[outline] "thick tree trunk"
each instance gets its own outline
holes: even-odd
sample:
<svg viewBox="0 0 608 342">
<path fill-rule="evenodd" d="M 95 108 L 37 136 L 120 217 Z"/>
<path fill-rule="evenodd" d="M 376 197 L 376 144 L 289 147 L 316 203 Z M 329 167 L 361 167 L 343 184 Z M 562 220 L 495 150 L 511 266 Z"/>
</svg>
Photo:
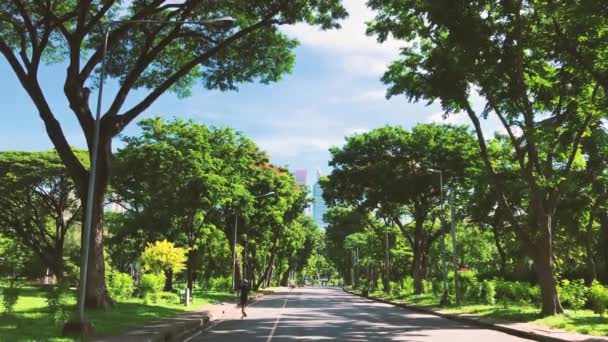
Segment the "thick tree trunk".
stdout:
<svg viewBox="0 0 608 342">
<path fill-rule="evenodd" d="M 103 245 L 103 217 L 104 195 L 107 188 L 107 183 L 96 186 L 94 200 L 92 226 L 88 264 L 85 300 L 85 306 L 90 309 L 106 309 L 112 307 L 113 302 L 107 290 L 105 282 L 105 267 Z"/>
<path fill-rule="evenodd" d="M 589 287 L 597 277 L 596 270 L 596 266 L 593 254 L 593 225 L 595 217 L 593 211 L 591 211 L 585 234 L 585 246 L 587 269 L 587 275 L 585 281 Z"/>
<path fill-rule="evenodd" d="M 500 258 L 500 271 L 499 269 L 500 274 L 503 278 L 506 277 L 506 254 L 502 245 L 500 242 L 500 239 L 498 229 L 498 224 L 493 224 L 492 227 L 494 238 L 495 245 L 499 254 Z"/>
<path fill-rule="evenodd" d="M 601 251 L 603 260 L 603 272 L 602 279 L 607 282 L 608 278 L 608 214 L 602 210 L 598 215 L 599 217 L 601 237 L 598 247 L 598 250 Z"/>
<path fill-rule="evenodd" d="M 553 270 L 552 243 L 552 233 L 551 216 L 545 215 L 541 223 L 543 226 L 538 229 L 541 234 L 536 240 L 533 253 L 538 280 L 541 289 L 542 307 L 542 315 L 551 315 L 562 314 L 564 311 L 561 305 L 557 291 L 556 283 Z"/>
<path fill-rule="evenodd" d="M 195 253 L 193 250 L 189 250 L 187 256 L 187 267 L 186 271 L 187 275 L 187 288 L 191 290 L 190 291 L 192 294 L 194 278 L 194 273 Z"/>
<path fill-rule="evenodd" d="M 64 265 L 63 256 L 62 258 L 63 253 L 60 253 L 56 258 L 53 268 L 52 268 L 58 284 L 59 283 L 64 279 L 64 272 L 65 268 Z"/>
<path fill-rule="evenodd" d="M 287 286 L 288 284 L 290 269 L 289 267 L 285 272 L 283 272 L 280 283 L 280 286 Z"/>
<path fill-rule="evenodd" d="M 173 281 L 173 271 L 169 269 L 164 272 L 166 277 L 165 282 L 164 291 L 173 291 L 173 285 L 172 287 Z"/>
<path fill-rule="evenodd" d="M 270 287 L 272 285 L 271 283 L 273 274 L 274 266 L 274 258 L 271 263 L 272 264 L 269 264 L 270 269 L 268 273 L 268 275 L 266 281 L 266 287 Z"/>
<path fill-rule="evenodd" d="M 85 298 L 85 304 L 87 308 L 101 308 L 105 309 L 109 308 L 113 305 L 113 301 L 108 293 L 105 282 L 105 267 L 103 245 L 103 214 L 105 193 L 108 186 L 110 174 L 110 167 L 109 162 L 111 146 L 109 142 L 103 143 L 104 139 L 101 139 L 99 149 L 95 190 L 94 196 L 91 237 L 88 264 L 87 280 Z M 86 198 L 86 191 L 84 191 L 81 198 Z M 82 208 L 86 208 L 86 200 L 83 200 L 84 204 Z"/>
<path fill-rule="evenodd" d="M 428 272 L 427 266 L 428 256 L 426 242 L 426 240 L 423 235 L 423 221 L 419 223 L 417 219 L 414 237 L 413 254 L 412 276 L 414 280 L 414 294 L 420 294 L 424 293 L 424 285 L 422 281 L 426 279 Z"/>
</svg>

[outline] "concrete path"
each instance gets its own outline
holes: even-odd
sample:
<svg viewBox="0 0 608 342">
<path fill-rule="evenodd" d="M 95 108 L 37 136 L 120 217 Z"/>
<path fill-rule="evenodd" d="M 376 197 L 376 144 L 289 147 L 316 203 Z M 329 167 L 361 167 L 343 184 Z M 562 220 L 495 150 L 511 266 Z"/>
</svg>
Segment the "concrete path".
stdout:
<svg viewBox="0 0 608 342">
<path fill-rule="evenodd" d="M 390 305 L 364 299 L 348 294 L 337 288 L 299 288 L 291 292 L 285 290 L 264 298 L 248 308 L 248 318 L 240 319 L 235 307 L 229 309 L 236 311 L 224 319 L 213 322 L 200 332 L 187 341 L 192 342 L 201 341 L 237 341 L 241 342 L 256 341 L 274 342 L 283 341 L 312 341 L 316 340 L 351 341 L 482 341 L 498 342 L 507 341 L 527 341 L 520 338 L 499 332 L 467 325 L 433 315 L 423 314 Z"/>
</svg>

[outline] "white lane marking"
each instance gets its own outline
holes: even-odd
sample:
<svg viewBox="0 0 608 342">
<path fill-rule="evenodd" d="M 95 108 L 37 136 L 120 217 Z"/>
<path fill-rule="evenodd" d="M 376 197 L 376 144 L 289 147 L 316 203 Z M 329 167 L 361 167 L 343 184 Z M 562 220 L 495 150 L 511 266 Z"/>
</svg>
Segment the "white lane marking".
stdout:
<svg viewBox="0 0 608 342">
<path fill-rule="evenodd" d="M 283 305 L 281 312 L 278 315 L 274 325 L 266 341 L 267 342 L 271 342 L 273 336 L 280 320 L 281 315 L 285 309 L 288 298 L 286 298 Z"/>
</svg>

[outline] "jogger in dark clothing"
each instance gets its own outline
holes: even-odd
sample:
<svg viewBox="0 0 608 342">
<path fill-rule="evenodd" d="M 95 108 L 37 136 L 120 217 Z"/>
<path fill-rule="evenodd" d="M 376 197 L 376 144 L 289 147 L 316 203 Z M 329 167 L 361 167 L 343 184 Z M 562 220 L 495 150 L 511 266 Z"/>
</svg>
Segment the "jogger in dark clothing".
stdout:
<svg viewBox="0 0 608 342">
<path fill-rule="evenodd" d="M 242 318 L 247 317 L 245 310 L 248 303 L 248 299 L 249 289 L 250 291 L 249 285 L 247 281 L 243 281 L 243 282 L 240 289 L 240 303 L 239 303 L 242 309 Z"/>
</svg>

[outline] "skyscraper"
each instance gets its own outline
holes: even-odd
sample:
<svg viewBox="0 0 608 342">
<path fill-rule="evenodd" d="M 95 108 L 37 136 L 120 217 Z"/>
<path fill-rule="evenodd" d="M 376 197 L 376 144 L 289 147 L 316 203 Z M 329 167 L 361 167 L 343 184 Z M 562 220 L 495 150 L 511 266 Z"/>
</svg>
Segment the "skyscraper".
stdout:
<svg viewBox="0 0 608 342">
<path fill-rule="evenodd" d="M 302 186 L 303 184 L 304 186 L 308 183 L 306 183 L 307 179 L 307 171 L 304 169 L 297 169 L 299 170 L 295 170 L 295 176 L 297 184 Z"/>
<path fill-rule="evenodd" d="M 313 186 L 312 195 L 314 199 L 313 208 L 313 220 L 324 230 L 327 224 L 323 220 L 323 216 L 327 210 L 326 204 L 322 196 L 323 192 L 321 187 L 319 183 L 319 179 L 321 176 L 320 170 L 317 170 L 317 180 Z"/>
<path fill-rule="evenodd" d="M 294 173 L 296 180 L 297 184 L 301 186 L 305 186 L 309 191 L 309 188 L 307 184 L 307 170 L 303 169 L 296 169 Z M 304 210 L 304 214 L 307 216 L 311 216 L 311 212 L 312 210 L 311 206 L 307 206 Z"/>
</svg>

